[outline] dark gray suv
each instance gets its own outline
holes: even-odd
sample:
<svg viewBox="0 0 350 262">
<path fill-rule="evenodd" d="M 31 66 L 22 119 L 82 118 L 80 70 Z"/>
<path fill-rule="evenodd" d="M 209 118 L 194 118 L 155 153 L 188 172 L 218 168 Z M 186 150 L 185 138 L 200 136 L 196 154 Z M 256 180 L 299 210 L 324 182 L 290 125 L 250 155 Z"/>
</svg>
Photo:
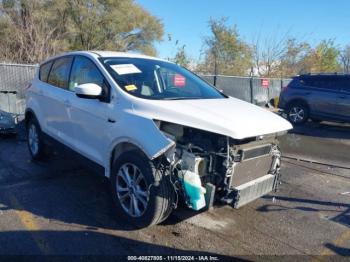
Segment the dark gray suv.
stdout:
<svg viewBox="0 0 350 262">
<path fill-rule="evenodd" d="M 330 74 L 323 74 L 313 75 L 310 74 L 306 75 L 301 75 L 293 78 L 293 80 L 285 87 L 282 90 L 279 101 L 279 107 L 285 111 L 290 122 L 297 125 L 305 123 L 309 118 L 314 121 L 318 122 L 323 120 L 345 122 L 350 122 L 350 75 Z"/>
</svg>

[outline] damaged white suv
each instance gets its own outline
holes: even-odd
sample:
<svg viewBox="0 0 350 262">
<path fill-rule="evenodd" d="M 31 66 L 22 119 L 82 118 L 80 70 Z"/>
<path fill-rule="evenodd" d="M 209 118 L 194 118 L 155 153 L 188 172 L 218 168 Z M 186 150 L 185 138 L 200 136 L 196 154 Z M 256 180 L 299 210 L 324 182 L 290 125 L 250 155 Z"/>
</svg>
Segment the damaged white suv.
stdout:
<svg viewBox="0 0 350 262">
<path fill-rule="evenodd" d="M 225 95 L 189 71 L 175 64 L 155 58 L 133 54 L 95 51 L 97 52 L 72 52 L 51 58 L 42 63 L 31 85 L 27 90 L 25 115 L 30 153 L 34 159 L 41 159 L 45 153 L 46 142 L 51 139 L 64 144 L 100 167 L 111 182 L 113 198 L 120 215 L 141 228 L 164 221 L 180 201 L 184 201 L 191 209 L 198 210 L 211 206 L 214 200 L 230 204 L 237 208 L 275 189 L 279 180 L 280 153 L 276 138 L 291 127 L 289 122 L 274 114 L 256 106 Z"/>
</svg>

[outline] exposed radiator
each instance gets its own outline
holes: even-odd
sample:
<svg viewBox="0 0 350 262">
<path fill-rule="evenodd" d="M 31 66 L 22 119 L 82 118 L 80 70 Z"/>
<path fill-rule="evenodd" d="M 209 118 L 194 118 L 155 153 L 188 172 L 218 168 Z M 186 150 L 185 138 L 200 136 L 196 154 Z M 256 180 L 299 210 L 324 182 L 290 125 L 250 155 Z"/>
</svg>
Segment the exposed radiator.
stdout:
<svg viewBox="0 0 350 262">
<path fill-rule="evenodd" d="M 268 174 L 271 168 L 272 160 L 273 162 L 273 157 L 270 155 L 264 155 L 264 156 L 252 158 L 252 159 L 245 160 L 239 163 L 238 162 L 234 168 L 234 169 L 231 182 L 229 187 L 236 187 L 254 180 L 260 177 L 262 177 Z"/>
<path fill-rule="evenodd" d="M 264 195 L 270 192 L 274 189 L 275 180 L 276 176 L 269 174 L 258 178 L 254 180 L 233 188 L 235 192 L 234 208 L 238 208 Z"/>
<path fill-rule="evenodd" d="M 241 149 L 239 153 L 243 156 L 242 157 L 241 161 L 263 156 L 268 155 L 270 154 L 272 146 L 271 144 L 267 144 L 269 145 L 264 145 L 251 148 L 247 148 L 242 150 Z"/>
</svg>

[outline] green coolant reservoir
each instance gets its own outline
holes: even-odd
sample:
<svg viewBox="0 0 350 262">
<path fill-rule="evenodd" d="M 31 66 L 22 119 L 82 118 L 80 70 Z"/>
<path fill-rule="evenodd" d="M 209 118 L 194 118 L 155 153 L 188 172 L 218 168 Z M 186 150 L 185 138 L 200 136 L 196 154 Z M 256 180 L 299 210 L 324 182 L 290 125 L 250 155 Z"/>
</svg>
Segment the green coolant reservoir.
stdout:
<svg viewBox="0 0 350 262">
<path fill-rule="evenodd" d="M 191 207 L 195 210 L 199 210 L 206 206 L 204 194 L 206 193 L 206 189 L 202 187 L 200 177 L 195 173 L 188 171 L 184 174 L 183 180 L 184 184 L 184 188 L 190 203 Z"/>
</svg>

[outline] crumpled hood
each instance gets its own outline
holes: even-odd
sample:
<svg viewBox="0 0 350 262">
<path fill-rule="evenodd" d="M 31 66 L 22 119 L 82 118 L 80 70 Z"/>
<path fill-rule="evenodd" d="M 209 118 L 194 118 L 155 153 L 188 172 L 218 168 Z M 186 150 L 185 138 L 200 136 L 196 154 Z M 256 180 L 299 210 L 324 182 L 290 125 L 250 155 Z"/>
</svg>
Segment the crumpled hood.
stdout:
<svg viewBox="0 0 350 262">
<path fill-rule="evenodd" d="M 149 118 L 179 124 L 228 136 L 236 139 L 240 139 L 279 132 L 291 129 L 292 125 L 287 121 L 281 117 L 267 110 L 235 98 L 214 99 L 175 100 L 144 100 L 138 99 L 134 101 L 133 105 L 134 113 Z"/>
</svg>

